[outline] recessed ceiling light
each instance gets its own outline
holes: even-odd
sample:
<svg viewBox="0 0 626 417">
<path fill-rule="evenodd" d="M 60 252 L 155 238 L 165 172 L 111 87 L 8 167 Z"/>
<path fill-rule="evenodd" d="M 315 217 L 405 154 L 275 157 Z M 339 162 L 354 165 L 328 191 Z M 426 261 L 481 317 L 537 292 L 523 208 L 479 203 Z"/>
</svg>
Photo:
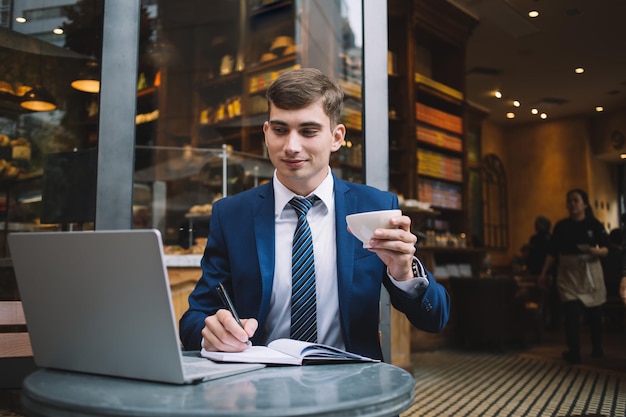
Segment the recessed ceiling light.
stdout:
<svg viewBox="0 0 626 417">
<path fill-rule="evenodd" d="M 531 113 L 534 115 L 538 114 L 538 109 L 534 108 L 532 110 L 531 108 Z"/>
<path fill-rule="evenodd" d="M 528 12 L 528 16 L 531 18 L 535 18 L 539 16 L 539 11 L 535 10 L 532 10 Z"/>
<path fill-rule="evenodd" d="M 583 69 L 585 68 L 579 67 L 575 69 L 575 73 L 580 74 L 584 73 L 585 70 Z"/>
<path fill-rule="evenodd" d="M 510 119 L 511 119 L 515 118 L 515 113 L 511 112 L 508 112 L 506 115 L 507 118 Z"/>
<path fill-rule="evenodd" d="M 621 155 L 620 153 L 620 158 L 622 159 L 626 159 L 626 153 L 622 153 Z"/>
<path fill-rule="evenodd" d="M 494 96 L 499 99 L 502 98 L 502 93 L 499 91 L 497 89 L 494 93 Z"/>
<path fill-rule="evenodd" d="M 22 17 L 17 17 L 16 16 L 15 21 L 19 23 L 24 23 L 26 22 L 26 18 Z"/>
<path fill-rule="evenodd" d="M 604 111 L 604 108 L 601 106 L 596 106 L 595 110 L 597 111 L 595 112 L 600 112 Z"/>
<path fill-rule="evenodd" d="M 514 100 L 513 103 L 514 106 L 516 107 L 520 107 L 521 105 L 521 104 L 518 100 Z"/>
<path fill-rule="evenodd" d="M 54 28 L 52 32 L 57 35 L 60 35 L 64 33 L 64 30 L 61 28 Z"/>
<path fill-rule="evenodd" d="M 541 116 L 540 114 L 541 119 L 546 119 L 548 117 L 546 113 L 541 113 Z"/>
</svg>

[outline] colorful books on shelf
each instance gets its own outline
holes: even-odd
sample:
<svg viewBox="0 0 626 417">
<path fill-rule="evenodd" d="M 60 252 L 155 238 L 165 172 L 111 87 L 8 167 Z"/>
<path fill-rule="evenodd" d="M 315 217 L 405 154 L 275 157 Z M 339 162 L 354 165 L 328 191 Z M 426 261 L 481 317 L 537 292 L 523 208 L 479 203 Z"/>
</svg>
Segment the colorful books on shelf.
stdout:
<svg viewBox="0 0 626 417">
<path fill-rule="evenodd" d="M 461 117 L 445 112 L 418 102 L 416 105 L 416 118 L 417 120 L 446 130 L 454 133 L 461 134 L 463 133 L 463 123 Z"/>
<path fill-rule="evenodd" d="M 462 210 L 462 190 L 460 185 L 448 183 L 432 179 L 421 178 L 419 182 L 418 187 L 418 199 L 421 201 L 425 201 L 429 202 L 436 207 Z"/>
<path fill-rule="evenodd" d="M 417 173 L 420 175 L 427 175 L 433 177 L 444 179 L 449 181 L 462 182 L 463 180 L 462 159 L 448 156 L 435 152 L 418 148 L 417 155 L 418 162 L 417 169 Z"/>
<path fill-rule="evenodd" d="M 416 132 L 418 141 L 430 144 L 454 151 L 462 152 L 463 146 L 462 139 L 456 136 L 423 126 L 417 125 Z"/>
</svg>

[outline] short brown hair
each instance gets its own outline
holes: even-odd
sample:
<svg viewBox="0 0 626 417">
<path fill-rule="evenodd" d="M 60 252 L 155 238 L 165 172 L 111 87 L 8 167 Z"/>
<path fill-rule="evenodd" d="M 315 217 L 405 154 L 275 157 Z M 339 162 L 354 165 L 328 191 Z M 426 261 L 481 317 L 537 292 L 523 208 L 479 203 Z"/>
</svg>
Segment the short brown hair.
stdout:
<svg viewBox="0 0 626 417">
<path fill-rule="evenodd" d="M 301 68 L 281 74 L 270 86 L 267 90 L 266 94 L 270 107 L 273 105 L 281 109 L 292 110 L 301 109 L 315 102 L 321 98 L 325 114 L 329 117 L 332 129 L 338 124 L 343 106 L 344 95 L 340 85 L 317 69 L 313 68 Z"/>
</svg>

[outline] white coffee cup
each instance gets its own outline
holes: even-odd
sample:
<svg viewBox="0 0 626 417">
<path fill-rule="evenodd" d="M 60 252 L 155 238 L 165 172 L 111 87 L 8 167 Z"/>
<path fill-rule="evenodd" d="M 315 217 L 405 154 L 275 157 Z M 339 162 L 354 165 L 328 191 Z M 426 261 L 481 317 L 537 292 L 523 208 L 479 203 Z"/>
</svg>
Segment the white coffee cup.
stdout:
<svg viewBox="0 0 626 417">
<path fill-rule="evenodd" d="M 365 249 L 370 247 L 369 243 L 373 236 L 375 229 L 382 228 L 390 228 L 390 219 L 394 217 L 398 217 L 402 215 L 402 211 L 398 209 L 393 210 L 384 210 L 358 213 L 347 215 L 346 220 L 351 233 L 357 237 L 362 242 Z"/>
</svg>

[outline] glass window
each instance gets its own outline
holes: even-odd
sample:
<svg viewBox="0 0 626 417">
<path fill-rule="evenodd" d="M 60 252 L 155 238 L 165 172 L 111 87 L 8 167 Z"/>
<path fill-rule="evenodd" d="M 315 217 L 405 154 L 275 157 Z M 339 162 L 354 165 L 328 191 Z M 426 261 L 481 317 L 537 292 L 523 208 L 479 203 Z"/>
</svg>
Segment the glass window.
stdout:
<svg viewBox="0 0 626 417">
<path fill-rule="evenodd" d="M 363 183 L 362 87 L 363 81 L 363 17 L 361 0 L 332 1 L 312 0 L 192 0 L 182 6 L 177 0 L 141 0 L 135 122 L 135 159 L 133 187 L 132 227 L 152 227 L 160 229 L 167 245 L 189 249 L 198 237 L 204 237 L 213 200 L 254 187 L 270 179 L 274 171 L 265 153 L 262 128 L 267 112 L 265 89 L 280 73 L 304 66 L 316 67 L 339 80 L 346 93 L 342 122 L 349 128 L 343 148 L 332 156 L 331 167 L 339 177 Z M 102 49 L 104 0 L 25 0 L 10 2 L 1 1 L 0 58 L 5 64 L 0 74 L 0 214 L 4 226 L 0 249 L 7 257 L 6 231 L 94 229 L 100 110 L 99 88 Z M 29 106 L 31 94 L 40 98 Z"/>
<path fill-rule="evenodd" d="M 274 170 L 266 155 L 262 126 L 267 117 L 266 87 L 282 73 L 300 67 L 316 67 L 339 80 L 346 95 L 342 122 L 349 128 L 344 147 L 333 155 L 331 165 L 337 176 L 363 183 L 362 162 L 362 12 L 360 0 L 330 2 L 317 0 L 190 1 L 182 9 L 178 0 L 163 0 L 144 4 L 148 14 L 142 21 L 138 64 L 135 183 L 134 187 L 133 224 L 135 228 L 153 227 L 161 230 L 167 251 L 186 253 L 203 250 L 212 206 L 215 200 L 256 186 L 271 179 Z"/>
<path fill-rule="evenodd" d="M 98 79 L 98 62 L 102 47 L 101 41 L 103 1 L 46 1 L 24 0 L 18 2 L 2 3 L 3 23 L 0 39 L 0 60 L 3 64 L 0 73 L 0 215 L 3 221 L 0 248 L 4 257 L 9 256 L 6 240 L 7 233 L 14 231 L 65 230 L 93 227 L 95 202 L 96 164 L 98 121 L 98 91 L 80 91 L 74 82 L 88 74 L 87 70 L 94 70 L 93 79 Z"/>
</svg>

